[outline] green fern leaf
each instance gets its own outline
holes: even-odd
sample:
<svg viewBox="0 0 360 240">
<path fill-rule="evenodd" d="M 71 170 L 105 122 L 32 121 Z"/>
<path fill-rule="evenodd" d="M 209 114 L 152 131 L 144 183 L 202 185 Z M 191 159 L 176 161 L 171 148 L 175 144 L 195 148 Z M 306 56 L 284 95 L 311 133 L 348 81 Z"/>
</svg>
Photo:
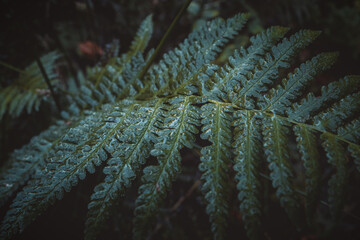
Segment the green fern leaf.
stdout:
<svg viewBox="0 0 360 240">
<path fill-rule="evenodd" d="M 201 161 L 199 168 L 203 173 L 201 179 L 203 182 L 202 190 L 205 196 L 207 203 L 206 211 L 210 217 L 210 221 L 212 225 L 212 229 L 215 239 L 225 239 L 228 211 L 229 188 L 228 170 L 232 154 L 231 140 L 232 140 L 231 128 L 232 116 L 232 110 L 229 106 L 218 104 L 209 103 L 201 106 L 201 117 L 202 131 L 201 138 L 205 140 L 209 140 L 212 144 L 201 149 Z"/>
<path fill-rule="evenodd" d="M 314 121 L 318 128 L 326 130 L 333 131 L 338 128 L 342 125 L 343 121 L 349 119 L 357 113 L 360 106 L 360 92 L 358 92 L 347 96 L 339 101 L 329 108 L 313 117 Z"/>
<path fill-rule="evenodd" d="M 277 41 L 283 37 L 288 30 L 287 28 L 280 27 L 276 27 L 272 27 L 250 39 L 252 45 L 246 49 L 242 47 L 239 51 L 235 51 L 234 55 L 229 58 L 229 63 L 223 67 L 213 76 L 213 71 L 209 71 L 211 69 L 217 70 L 217 65 L 212 65 L 208 67 L 208 73 L 210 73 L 210 76 L 206 75 L 202 76 L 202 85 L 201 89 L 203 94 L 215 99 L 227 99 L 226 93 L 228 94 L 231 101 L 236 90 L 240 84 L 244 85 L 244 80 L 247 80 L 246 75 L 254 69 L 260 59 Z"/>
<path fill-rule="evenodd" d="M 265 117 L 263 121 L 264 149 L 269 163 L 270 175 L 273 187 L 276 188 L 276 194 L 279 199 L 281 204 L 285 209 L 293 222 L 297 224 L 299 206 L 297 196 L 291 182 L 293 175 L 291 168 L 288 149 L 287 148 L 288 137 L 289 130 L 286 122 L 282 120 L 275 115 L 271 117 Z"/>
<path fill-rule="evenodd" d="M 341 215 L 348 175 L 347 158 L 350 154 L 360 170 L 359 122 L 360 96 L 359 76 L 349 76 L 322 88 L 320 97 L 306 91 L 314 77 L 332 65 L 336 57 L 334 53 L 321 54 L 302 64 L 291 73 L 279 84 L 285 69 L 289 68 L 296 53 L 316 38 L 320 32 L 302 30 L 287 38 L 283 38 L 287 28 L 273 27 L 251 39 L 251 46 L 237 51 L 223 67 L 213 64 L 222 47 L 240 31 L 248 16 L 243 13 L 225 21 L 217 19 L 194 32 L 177 48 L 164 55 L 158 64 L 153 64 L 146 73 L 150 53 L 142 55 L 152 31 L 152 24 L 150 15 L 143 23 L 128 52 L 119 58 L 112 58 L 105 67 L 97 66 L 89 75 L 90 81 L 83 81 L 78 92 L 64 93 L 68 105 L 61 114 L 64 119 L 72 122 L 69 126 L 62 121 L 51 127 L 18 151 L 0 181 L 1 204 L 29 179 L 22 191 L 17 194 L 2 222 L 0 239 L 9 239 L 20 232 L 66 192 L 86 177 L 86 172 L 93 173 L 102 162 L 107 162 L 103 170 L 105 177 L 95 188 L 90 200 L 85 232 L 85 239 L 95 239 L 110 215 L 116 203 L 138 176 L 142 176 L 133 221 L 133 235 L 135 239 L 142 239 L 146 237 L 173 182 L 181 170 L 180 150 L 185 147 L 192 148 L 197 142 L 198 126 L 202 131 L 201 138 L 210 144 L 199 141 L 202 146 L 199 169 L 202 173 L 202 189 L 215 239 L 224 239 L 229 212 L 230 172 L 233 163 L 242 216 L 248 236 L 252 239 L 261 238 L 260 227 L 261 208 L 259 175 L 263 157 L 267 160 L 271 180 L 280 203 L 294 223 L 298 226 L 300 203 L 293 182 L 292 161 L 297 159 L 295 152 L 299 152 L 305 169 L 306 209 L 310 223 L 318 198 L 321 178 L 319 164 L 321 153 L 317 147 L 319 134 L 329 163 L 335 170 L 328 183 L 329 204 L 335 221 Z M 29 103 L 19 105 L 12 103 L 22 99 L 14 88 L 8 88 L 1 106 L 0 114 L 9 111 L 17 114 L 25 108 L 32 109 L 37 100 L 30 94 L 24 95 Z M 150 163 L 141 171 L 149 155 L 157 158 L 157 164 Z M 295 133 L 297 149 L 290 147 Z"/>
<path fill-rule="evenodd" d="M 124 54 L 121 58 L 123 59 L 124 57 L 123 63 L 128 62 L 131 58 L 131 57 L 135 56 L 139 53 L 143 53 L 147 46 L 150 39 L 152 35 L 153 29 L 152 14 L 151 14 L 145 18 L 141 24 L 137 32 L 135 37 L 130 46 L 129 51 Z"/>
<path fill-rule="evenodd" d="M 313 80 L 316 75 L 329 68 L 333 65 L 338 55 L 337 53 L 321 53 L 312 59 L 303 64 L 298 68 L 293 73 L 288 75 L 288 78 L 282 81 L 282 85 L 279 85 L 268 92 L 264 98 L 265 102 L 260 103 L 260 107 L 264 110 L 275 110 L 278 114 L 282 114 L 288 109 L 285 107 L 291 105 L 291 100 L 293 100 L 300 96 L 304 88 L 308 86 L 310 81 Z"/>
<path fill-rule="evenodd" d="M 298 121 L 303 122 L 307 120 L 317 112 L 329 104 L 338 101 L 348 95 L 356 92 L 360 90 L 360 76 L 347 76 L 340 80 L 335 82 L 330 83 L 328 86 L 323 86 L 321 90 L 321 94 L 319 97 L 315 97 L 313 93 L 309 93 L 306 98 L 303 99 L 298 103 L 293 104 L 292 109 L 288 109 L 287 113 L 290 119 Z"/>
<path fill-rule="evenodd" d="M 353 142 L 359 142 L 360 140 L 360 120 L 358 119 L 356 119 L 351 122 L 339 128 L 338 128 L 337 132 L 338 136 L 342 137 L 349 140 Z"/>
<path fill-rule="evenodd" d="M 235 140 L 234 147 L 236 156 L 235 157 L 235 162 L 234 169 L 236 173 L 235 177 L 238 182 L 237 187 L 239 192 L 238 197 L 241 203 L 240 206 L 240 210 L 242 214 L 242 218 L 245 224 L 245 229 L 247 230 L 247 234 L 250 239 L 259 239 L 260 233 L 260 225 L 261 205 L 259 197 L 260 193 L 259 170 L 260 160 L 262 156 L 261 145 L 262 138 L 261 137 L 261 132 L 260 117 L 250 111 L 242 110 L 234 112 L 234 116 L 237 120 L 233 124 L 235 127 Z"/>
<path fill-rule="evenodd" d="M 41 172 L 38 172 L 23 190 L 15 198 L 2 224 L 0 237 L 6 239 L 15 234 L 20 232 L 42 212 L 56 200 L 63 197 L 64 191 L 69 192 L 73 186 L 77 185 L 79 179 L 84 180 L 87 171 L 94 174 L 95 167 L 108 158 L 107 152 L 104 148 L 116 137 L 116 132 L 122 127 L 127 115 L 131 113 L 136 104 L 125 103 L 125 105 L 131 105 L 127 108 L 120 104 L 112 109 L 113 111 L 107 114 L 100 112 L 91 113 L 88 117 L 81 121 L 77 127 L 71 128 L 58 144 L 56 149 L 51 150 L 48 156 L 48 163 Z"/>
<path fill-rule="evenodd" d="M 198 133 L 197 127 L 199 124 L 199 109 L 191 104 L 191 97 L 176 97 L 168 101 L 169 106 L 163 107 L 165 111 L 162 113 L 163 117 L 161 128 L 157 134 L 159 136 L 153 150 L 150 154 L 158 158 L 158 165 L 149 166 L 144 169 L 144 174 L 142 178 L 142 184 L 139 188 L 139 195 L 136 201 L 133 235 L 135 239 L 142 239 L 148 230 L 149 220 L 153 218 L 158 211 L 160 202 L 165 198 L 167 192 L 171 186 L 171 182 L 175 179 L 181 168 L 180 163 L 181 162 L 180 149 L 184 147 L 192 148 L 195 141 L 194 134 Z"/>
<path fill-rule="evenodd" d="M 91 201 L 89 205 L 88 217 L 86 222 L 85 239 L 94 239 L 110 213 L 112 205 L 129 186 L 136 176 L 140 167 L 144 164 L 146 159 L 149 155 L 156 138 L 154 134 L 156 131 L 155 124 L 159 119 L 159 115 L 163 100 L 151 101 L 136 111 L 128 115 L 122 126 L 123 130 L 119 131 L 118 135 L 109 145 L 113 147 L 106 147 L 107 153 L 111 155 L 104 170 L 106 177 L 104 182 L 95 187 L 94 192 L 91 197 Z M 122 148 L 117 147 L 120 143 Z"/>
<path fill-rule="evenodd" d="M 25 68 L 24 72 L 20 74 L 19 78 L 15 80 L 13 84 L 5 88 L 0 90 L 0 121 L 6 112 L 13 117 L 18 117 L 25 109 L 29 115 L 33 110 L 38 111 L 40 106 L 41 102 L 46 99 L 40 92 L 49 89 L 36 62 L 32 63 L 32 64 Z M 56 50 L 45 55 L 40 58 L 46 72 L 53 85 L 58 77 L 58 75 L 55 71 L 56 66 L 55 62 L 60 59 L 62 55 L 57 52 Z"/>
<path fill-rule="evenodd" d="M 241 104 L 241 106 L 253 106 L 253 102 L 252 97 L 258 100 L 263 98 L 262 93 L 268 89 L 267 84 L 271 84 L 278 74 L 279 68 L 289 68 L 290 66 L 289 62 L 296 53 L 301 49 L 305 47 L 313 41 L 320 33 L 315 31 L 303 30 L 291 36 L 290 39 L 284 38 L 281 43 L 273 47 L 270 52 L 265 55 L 264 58 L 260 59 L 258 64 L 249 75 L 246 80 L 242 81 L 242 86 L 237 86 L 238 92 L 231 96 L 232 102 Z"/>
<path fill-rule="evenodd" d="M 163 60 L 149 69 L 148 73 L 150 82 L 138 97 L 139 98 L 146 96 L 146 92 L 155 93 L 159 96 L 173 94 L 185 94 L 189 95 L 198 92 L 197 88 L 199 75 L 205 70 L 205 66 L 215 59 L 217 55 L 221 52 L 221 48 L 240 31 L 247 20 L 249 14 L 238 14 L 233 17 L 225 21 L 218 19 L 212 21 L 200 29 L 190 33 L 188 38 L 176 48 L 163 56 Z"/>
</svg>

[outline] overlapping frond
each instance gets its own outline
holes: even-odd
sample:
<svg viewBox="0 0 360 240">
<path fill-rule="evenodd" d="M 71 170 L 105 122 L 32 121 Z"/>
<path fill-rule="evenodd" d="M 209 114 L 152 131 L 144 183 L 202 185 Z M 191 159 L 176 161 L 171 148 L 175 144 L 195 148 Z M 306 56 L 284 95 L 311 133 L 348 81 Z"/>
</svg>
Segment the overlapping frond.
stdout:
<svg viewBox="0 0 360 240">
<path fill-rule="evenodd" d="M 161 202 L 165 197 L 168 190 L 170 190 L 172 182 L 181 171 L 181 161 L 180 150 L 184 147 L 192 148 L 195 141 L 195 134 L 199 132 L 196 127 L 200 124 L 199 117 L 199 109 L 195 106 L 191 104 L 191 97 L 176 97 L 168 101 L 168 106 L 162 113 L 162 121 L 159 128 L 157 142 L 150 154 L 158 158 L 158 165 L 149 166 L 144 169 L 142 179 L 142 184 L 139 188 L 139 195 L 136 202 L 133 233 L 135 239 L 144 239 L 151 224 L 151 221 L 158 211 L 159 206 Z"/>
<path fill-rule="evenodd" d="M 235 128 L 235 138 L 234 142 L 235 156 L 235 162 L 234 169 L 236 173 L 235 178 L 237 181 L 238 198 L 240 202 L 240 209 L 247 233 L 248 237 L 251 239 L 259 239 L 260 233 L 260 217 L 261 211 L 260 192 L 259 169 L 262 153 L 261 119 L 261 115 L 245 110 L 239 110 L 234 113 L 234 118 L 236 119 L 233 124 Z"/>
<path fill-rule="evenodd" d="M 232 111 L 231 107 L 217 103 L 209 103 L 201 106 L 201 117 L 202 131 L 201 138 L 211 142 L 211 146 L 206 146 L 201 149 L 201 161 L 199 168 L 203 173 L 201 179 L 203 182 L 202 190 L 205 196 L 207 203 L 206 210 L 210 217 L 210 221 L 212 225 L 212 229 L 215 239 L 224 239 L 225 237 L 228 213 L 229 197 L 229 189 L 230 189 L 228 176 L 229 172 L 229 164 L 231 164 L 232 154 L 232 148 L 231 144 L 232 136 L 231 129 L 232 115 Z"/>
<path fill-rule="evenodd" d="M 6 200 L 16 192 L 40 167 L 44 167 L 46 164 L 47 151 L 51 148 L 52 143 L 61 137 L 64 131 L 69 126 L 63 121 L 59 121 L 59 122 L 41 133 L 41 134 L 33 138 L 28 144 L 21 148 L 14 151 L 8 161 L 9 165 L 3 170 L 1 174 L 0 185 L 0 207 L 4 204 Z"/>
<path fill-rule="evenodd" d="M 239 90 L 240 84 L 244 85 L 244 81 L 247 81 L 247 75 L 253 71 L 258 64 L 259 60 L 265 55 L 268 50 L 272 48 L 274 44 L 282 38 L 288 30 L 287 28 L 276 26 L 268 29 L 264 32 L 250 38 L 251 45 L 246 49 L 242 47 L 240 50 L 236 50 L 233 56 L 229 57 L 229 63 L 223 67 L 213 76 L 214 72 L 208 70 L 212 69 L 216 70 L 218 69 L 217 65 L 212 65 L 208 67 L 207 71 L 202 77 L 202 93 L 216 99 L 233 99 L 234 94 Z"/>
<path fill-rule="evenodd" d="M 226 20 L 216 19 L 210 22 L 201 28 L 189 34 L 188 38 L 175 49 L 165 54 L 160 62 L 149 69 L 147 86 L 139 96 L 140 98 L 144 95 L 169 95 L 176 93 L 189 95 L 198 92 L 198 83 L 199 75 L 206 70 L 206 65 L 213 61 L 220 52 L 223 46 L 231 39 L 233 39 L 242 28 L 247 20 L 249 14 L 238 14 L 233 17 Z"/>
<path fill-rule="evenodd" d="M 337 81 L 333 82 L 328 85 L 321 88 L 321 96 L 317 97 L 311 92 L 303 99 L 298 103 L 294 103 L 291 109 L 287 111 L 289 119 L 295 120 L 301 122 L 308 120 L 318 112 L 330 104 L 340 100 L 350 94 L 355 93 L 360 90 L 360 76 L 347 76 Z"/>
<path fill-rule="evenodd" d="M 123 104 L 119 104 L 110 110 L 106 111 L 93 112 L 87 117 L 79 122 L 78 125 L 70 129 L 57 144 L 55 148 L 50 150 L 46 166 L 42 168 L 15 198 L 3 222 L 1 229 L 1 237 L 4 238 L 10 237 L 14 234 L 21 232 L 24 228 L 57 199 L 61 199 L 65 191 L 70 191 L 73 186 L 77 185 L 79 179 L 82 180 L 86 177 L 86 172 L 95 173 L 95 167 L 108 158 L 108 154 L 106 148 L 111 148 L 110 144 L 116 137 L 117 132 L 122 128 L 127 116 L 132 112 L 136 105 L 126 102 Z"/>
<path fill-rule="evenodd" d="M 264 98 L 264 102 L 260 103 L 261 109 L 266 110 L 273 110 L 279 114 L 283 114 L 287 110 L 287 106 L 291 105 L 291 101 L 302 95 L 303 90 L 309 85 L 316 75 L 331 67 L 335 61 L 337 57 L 338 53 L 321 53 L 312 59 L 303 64 L 298 68 L 291 74 L 289 74 L 287 79 L 283 79 L 282 84 L 272 89 L 266 94 Z"/>
<path fill-rule="evenodd" d="M 298 51 L 311 43 L 320 33 L 315 31 L 306 30 L 302 30 L 292 35 L 289 39 L 283 38 L 282 42 L 272 47 L 271 51 L 266 53 L 264 57 L 258 60 L 259 62 L 252 71 L 247 74 L 247 79 L 242 81 L 240 86 L 235 87 L 238 91 L 231 96 L 232 103 L 238 103 L 242 106 L 253 106 L 255 100 L 260 102 L 263 98 L 263 93 L 269 89 L 268 85 L 273 83 L 274 80 L 278 77 L 279 69 L 282 68 L 290 68 L 290 62 Z"/>
<path fill-rule="evenodd" d="M 276 194 L 279 199 L 281 204 L 285 209 L 292 220 L 296 223 L 298 217 L 299 205 L 298 198 L 291 180 L 293 176 L 290 160 L 290 157 L 288 147 L 288 140 L 289 130 L 287 122 L 286 122 L 274 115 L 271 117 L 266 117 L 263 122 L 264 148 L 265 154 L 269 163 L 270 175 L 273 187 L 276 188 Z"/>
</svg>

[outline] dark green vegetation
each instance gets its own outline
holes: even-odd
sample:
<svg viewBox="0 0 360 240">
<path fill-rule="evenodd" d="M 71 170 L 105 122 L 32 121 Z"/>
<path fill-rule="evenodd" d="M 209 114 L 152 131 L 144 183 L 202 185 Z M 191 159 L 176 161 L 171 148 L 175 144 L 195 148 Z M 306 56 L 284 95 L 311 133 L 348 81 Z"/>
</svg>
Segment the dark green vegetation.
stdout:
<svg viewBox="0 0 360 240">
<path fill-rule="evenodd" d="M 263 202 L 269 201 L 269 187 L 263 180 L 270 180 L 278 202 L 294 226 L 301 230 L 314 222 L 318 205 L 325 193 L 331 220 L 335 226 L 341 222 L 347 186 L 353 184 L 349 180 L 360 163 L 360 76 L 347 76 L 323 86 L 320 91 L 313 93 L 310 89 L 315 77 L 330 68 L 339 55 L 333 52 L 321 53 L 300 64 L 293 61 L 297 55 L 320 35 L 319 31 L 303 30 L 288 35 L 288 28 L 273 26 L 250 38 L 250 44 L 235 51 L 223 65 L 215 62 L 224 47 L 241 31 L 249 16 L 245 14 L 238 14 L 226 20 L 215 19 L 191 33 L 179 46 L 165 54 L 144 73 L 144 69 L 154 50 L 145 51 L 153 30 L 151 15 L 143 21 L 128 52 L 112 58 L 103 66 L 96 66 L 89 72 L 86 80 L 80 79 L 79 88 L 59 89 L 63 108 L 60 120 L 12 154 L 2 173 L 0 189 L 2 207 L 12 196 L 11 204 L 1 223 L 1 239 L 10 239 L 20 233 L 67 192 L 91 174 L 101 172 L 89 200 L 85 228 L 85 239 L 102 239 L 103 230 L 116 209 L 120 213 L 129 209 L 116 207 L 125 198 L 134 198 L 132 229 L 134 239 L 146 239 L 151 233 L 168 192 L 178 190 L 171 186 L 181 172 L 183 155 L 181 151 L 192 149 L 200 155 L 201 189 L 214 239 L 225 239 L 232 206 L 238 205 L 247 235 L 251 239 L 263 238 L 261 222 L 263 215 Z M 15 102 L 26 97 L 33 100 L 32 83 L 26 96 L 18 93 L 14 84 L 3 90 L 2 111 L 17 116 L 25 107 L 30 113 L 35 100 L 26 102 L 26 106 Z M 39 81 L 39 70 L 35 65 L 18 78 L 32 77 L 34 84 Z M 303 183 L 294 182 L 294 168 L 300 164 L 304 167 Z M 42 59 L 46 70 L 51 72 L 52 63 L 58 56 L 54 54 Z M 325 164 L 329 168 L 325 184 L 322 169 Z M 138 187 L 134 194 L 132 184 Z"/>
</svg>

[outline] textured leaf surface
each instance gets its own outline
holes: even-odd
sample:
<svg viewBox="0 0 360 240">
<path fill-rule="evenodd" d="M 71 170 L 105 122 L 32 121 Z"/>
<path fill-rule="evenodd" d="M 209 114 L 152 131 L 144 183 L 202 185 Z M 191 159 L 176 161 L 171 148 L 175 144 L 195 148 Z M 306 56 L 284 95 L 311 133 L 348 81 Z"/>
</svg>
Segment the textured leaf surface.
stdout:
<svg viewBox="0 0 360 240">
<path fill-rule="evenodd" d="M 285 209 L 292 220 L 296 223 L 298 216 L 298 208 L 299 206 L 298 199 L 291 181 L 293 175 L 291 167 L 288 146 L 288 136 L 289 130 L 286 123 L 274 115 L 273 117 L 268 117 L 263 120 L 264 148 L 268 163 L 269 163 L 270 175 L 273 187 L 276 188 L 276 194 L 279 199 L 281 204 Z"/>
<path fill-rule="evenodd" d="M 253 98 L 260 101 L 263 97 L 262 93 L 268 90 L 267 85 L 272 84 L 277 77 L 279 72 L 279 68 L 290 68 L 290 61 L 297 52 L 312 42 L 319 34 L 319 32 L 306 30 L 302 30 L 291 36 L 289 39 L 285 38 L 277 45 L 272 47 L 271 51 L 267 53 L 264 57 L 259 60 L 259 63 L 247 77 L 247 81 L 243 81 L 241 88 L 239 88 L 238 93 L 231 97 L 232 102 L 241 104 L 244 106 L 253 106 Z"/>
<path fill-rule="evenodd" d="M 232 158 L 232 148 L 231 144 L 232 138 L 231 128 L 232 116 L 232 109 L 228 106 L 225 105 L 209 103 L 201 106 L 201 117 L 202 131 L 201 138 L 210 141 L 212 145 L 201 148 L 201 161 L 199 168 L 203 173 L 201 178 L 202 182 L 202 190 L 205 196 L 207 203 L 206 211 L 210 217 L 210 220 L 215 239 L 224 239 L 226 231 L 227 219 L 228 214 L 229 190 L 230 189 L 228 176 L 230 163 Z"/>
<path fill-rule="evenodd" d="M 234 169 L 236 173 L 235 177 L 238 182 L 237 187 L 239 192 L 238 197 L 240 201 L 240 209 L 247 233 L 249 239 L 259 239 L 260 233 L 260 219 L 261 211 L 260 192 L 259 169 L 260 161 L 262 157 L 262 148 L 261 144 L 262 138 L 261 133 L 260 116 L 249 111 L 243 110 L 239 110 L 234 113 L 236 119 L 233 124 L 235 127 L 235 141 L 234 145 L 235 153 L 235 162 Z"/>
<path fill-rule="evenodd" d="M 106 148 L 107 153 L 111 156 L 107 162 L 107 166 L 103 169 L 106 176 L 104 182 L 96 186 L 92 195 L 89 205 L 88 218 L 86 222 L 85 239 L 95 239 L 101 227 L 105 222 L 109 216 L 112 205 L 117 201 L 126 188 L 128 188 L 137 175 L 140 168 L 145 162 L 156 139 L 155 133 L 157 129 L 155 127 L 159 118 L 160 108 L 162 104 L 162 100 L 151 101 L 144 106 L 138 105 L 139 109 L 131 113 L 124 119 L 122 127 L 117 133 L 116 138 L 114 138 Z"/>
<path fill-rule="evenodd" d="M 199 124 L 199 109 L 191 104 L 191 97 L 176 97 L 168 101 L 169 107 L 162 113 L 163 118 L 157 141 L 154 148 L 150 153 L 154 156 L 158 158 L 158 165 L 149 166 L 144 169 L 144 174 L 142 178 L 142 184 L 139 188 L 139 195 L 136 201 L 137 206 L 135 210 L 134 227 L 133 231 L 135 239 L 142 239 L 148 230 L 148 226 L 151 225 L 151 219 L 153 219 L 158 210 L 160 202 L 165 198 L 167 191 L 171 188 L 171 184 L 175 179 L 180 171 L 181 163 L 180 149 L 184 147 L 192 148 L 195 138 L 194 134 L 198 133 L 197 127 Z"/>
<path fill-rule="evenodd" d="M 5 217 L 1 227 L 1 238 L 7 238 L 21 231 L 57 199 L 62 199 L 64 191 L 69 192 L 73 186 L 77 185 L 79 179 L 83 180 L 86 176 L 86 171 L 94 174 L 95 166 L 100 165 L 102 161 L 106 160 L 108 156 L 104 148 L 115 136 L 116 132 L 123 124 L 126 115 L 130 113 L 134 105 L 123 111 L 121 107 L 114 107 L 110 113 L 98 112 L 91 113 L 88 117 L 79 122 L 78 126 L 70 129 L 57 145 L 49 154 L 48 159 L 48 163 L 41 172 L 37 173 L 35 177 L 24 188 L 22 192 L 18 193 Z"/>
</svg>

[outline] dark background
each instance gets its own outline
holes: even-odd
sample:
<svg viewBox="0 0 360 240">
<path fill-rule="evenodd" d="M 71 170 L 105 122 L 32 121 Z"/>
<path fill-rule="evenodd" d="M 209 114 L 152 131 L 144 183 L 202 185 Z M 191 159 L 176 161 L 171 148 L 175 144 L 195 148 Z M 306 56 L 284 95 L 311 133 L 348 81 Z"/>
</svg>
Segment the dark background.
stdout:
<svg viewBox="0 0 360 240">
<path fill-rule="evenodd" d="M 93 66 L 99 62 L 106 62 L 106 49 L 116 38 L 121 53 L 126 51 L 141 21 L 149 14 L 153 13 L 154 27 L 153 37 L 149 45 L 155 48 L 184 1 L 174 0 L 130 0 L 98 0 L 88 1 L 40 0 L 34 1 L 0 0 L 0 60 L 22 69 L 33 62 L 35 58 L 55 49 L 63 48 L 71 61 L 63 64 L 71 64 L 75 70 L 85 72 L 86 67 Z M 290 26 L 293 32 L 304 28 L 322 30 L 322 35 L 310 47 L 300 52 L 298 61 L 302 62 L 320 52 L 327 51 L 339 51 L 340 55 L 338 61 L 331 69 L 317 78 L 314 84 L 316 88 L 349 74 L 360 74 L 360 0 L 333 1 L 319 0 L 254 0 L 250 1 L 218 0 L 216 1 L 195 1 L 181 19 L 162 50 L 164 52 L 171 49 L 184 39 L 192 29 L 215 17 L 227 18 L 239 12 L 250 12 L 252 17 L 246 27 L 232 45 L 227 46 L 230 52 L 236 47 L 247 44 L 249 36 L 273 25 Z M 95 174 L 75 188 L 29 227 L 18 239 L 82 239 L 88 201 L 93 188 L 102 176 Z M 285 214 L 276 201 L 265 203 L 266 213 L 263 218 L 265 239 L 356 239 L 359 234 L 360 220 L 349 214 L 345 215 L 344 220 L 335 230 L 329 231 L 330 224 L 326 218 L 326 214 L 320 215 L 315 227 L 298 232 L 288 221 Z M 158 223 L 162 226 L 152 239 L 211 239 L 210 227 L 199 190 L 195 190 L 175 212 L 162 214 Z M 27 143 L 31 138 L 49 125 L 53 116 L 48 116 L 46 108 L 42 107 L 39 112 L 30 114 L 23 113 L 17 120 L 8 117 L 1 120 L 0 150 L 1 164 L 7 159 L 9 153 Z M 119 214 L 112 219 L 104 232 L 102 239 L 127 239 L 131 231 L 131 220 L 133 204 L 137 183 L 134 188 L 130 189 L 126 199 L 119 208 Z M 196 169 L 199 157 L 193 151 L 184 151 L 183 172 L 179 180 L 174 183 L 173 191 L 168 196 L 165 206 L 170 208 L 177 200 L 187 192 L 199 177 L 199 173 Z M 230 239 L 244 239 L 245 235 L 241 221 L 241 216 L 237 209 L 237 202 L 233 202 L 231 210 L 229 233 Z M 0 65 L 0 86 L 5 87 L 11 84 L 17 73 Z M 360 215 L 355 199 L 360 199 L 356 194 L 357 188 L 348 187 L 356 193 L 349 194 L 347 205 L 351 214 Z M 271 196 L 272 188 L 265 179 L 264 183 Z M 66 81 L 68 71 L 64 71 L 62 81 Z M 326 211 L 324 206 L 319 206 L 319 211 Z M 358 181 L 358 177 L 354 177 L 353 181 Z"/>
</svg>

